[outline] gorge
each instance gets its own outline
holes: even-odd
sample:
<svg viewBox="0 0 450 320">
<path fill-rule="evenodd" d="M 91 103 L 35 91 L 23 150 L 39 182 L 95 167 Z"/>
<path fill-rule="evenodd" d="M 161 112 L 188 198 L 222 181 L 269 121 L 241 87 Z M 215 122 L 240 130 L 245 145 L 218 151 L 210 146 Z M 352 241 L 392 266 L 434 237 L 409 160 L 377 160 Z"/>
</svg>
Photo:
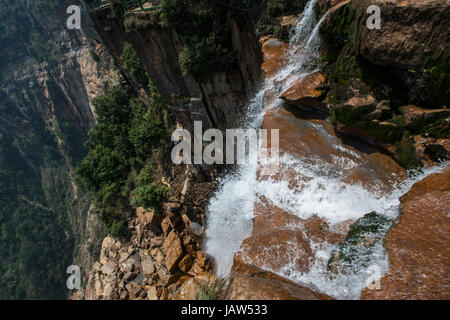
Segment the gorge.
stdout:
<svg viewBox="0 0 450 320">
<path fill-rule="evenodd" d="M 448 163 L 450 141 L 448 21 L 450 6 L 447 1 L 380 0 L 234 1 L 178 0 L 137 1 L 40 1 L 38 6 L 24 0 L 0 8 L 0 14 L 26 20 L 29 25 L 17 36 L 7 24 L 2 24 L 3 85 L 0 104 L 5 115 L 0 122 L 1 180 L 2 275 L 0 297 L 8 299 L 51 299 L 160 300 L 273 299 L 277 300 L 384 299 L 449 299 L 450 184 Z M 209 146 L 212 138 L 196 145 L 196 138 L 210 128 L 224 134 L 214 136 L 214 144 L 225 137 L 228 129 L 267 130 L 269 139 L 248 152 L 249 163 L 224 165 L 195 158 L 195 150 Z M 65 30 L 66 8 L 74 4 L 82 7 L 82 30 Z M 75 291 L 65 290 L 66 268 L 72 264 L 82 267 L 82 287 Z M 182 143 L 170 136 L 177 128 L 187 133 L 183 141 L 194 146 L 181 152 L 187 163 L 172 162 Z M 269 137 L 278 132 L 280 161 L 276 166 L 262 160 L 274 143 Z M 368 6 L 380 6 L 381 29 L 367 28 Z M 32 262 L 39 256 L 43 257 L 36 266 Z"/>
</svg>

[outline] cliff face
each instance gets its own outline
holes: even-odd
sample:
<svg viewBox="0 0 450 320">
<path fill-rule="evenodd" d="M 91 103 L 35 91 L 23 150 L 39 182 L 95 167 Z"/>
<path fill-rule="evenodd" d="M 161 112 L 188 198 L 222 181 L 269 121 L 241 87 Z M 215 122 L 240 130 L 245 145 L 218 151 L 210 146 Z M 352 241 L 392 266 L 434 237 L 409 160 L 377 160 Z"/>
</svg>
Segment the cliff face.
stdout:
<svg viewBox="0 0 450 320">
<path fill-rule="evenodd" d="M 238 63 L 237 68 L 198 77 L 183 74 L 179 61 L 179 56 L 183 49 L 183 45 L 179 37 L 172 29 L 159 25 L 149 25 L 139 28 L 126 29 L 122 22 L 110 13 L 110 7 L 92 13 L 93 20 L 103 41 L 117 61 L 122 53 L 123 47 L 126 42 L 131 43 L 140 57 L 151 79 L 183 127 L 191 129 L 194 121 L 202 121 L 204 128 L 217 128 L 222 129 L 234 127 L 239 121 L 248 98 L 250 94 L 260 79 L 260 67 L 261 59 L 258 41 L 252 32 L 247 30 L 241 30 L 232 18 L 228 18 L 228 24 L 232 37 L 233 50 L 237 53 Z M 143 13 L 128 13 L 138 15 Z M 157 12 L 148 14 L 160 14 Z"/>
<path fill-rule="evenodd" d="M 405 168 L 431 165 L 436 159 L 447 159 L 449 131 L 448 109 L 449 53 L 446 42 L 448 35 L 448 23 L 439 17 L 447 16 L 450 9 L 448 2 L 439 0 L 429 1 L 405 1 L 397 2 L 385 0 L 377 1 L 341 1 L 341 7 L 329 12 L 321 28 L 321 32 L 324 40 L 322 59 L 331 88 L 326 99 L 332 113 L 332 118 L 339 133 L 346 136 L 356 136 L 363 137 L 386 153 L 391 155 Z M 371 15 L 366 12 L 369 5 L 378 5 L 381 11 L 381 22 L 380 29 L 369 29 L 366 24 Z M 318 1 L 317 11 L 322 14 L 338 1 Z"/>
<path fill-rule="evenodd" d="M 166 168 L 157 178 L 158 183 L 169 187 L 173 191 L 161 209 L 162 216 L 152 210 L 138 208 L 127 217 L 127 227 L 129 238 L 120 240 L 109 237 L 104 239 L 99 260 L 90 272 L 85 290 L 79 291 L 77 297 L 91 299 L 195 299 L 200 287 L 217 279 L 211 269 L 211 263 L 202 250 L 201 242 L 204 230 L 205 206 L 217 184 L 190 166 L 175 166 L 169 163 L 158 163 Z M 184 73 L 178 59 L 183 50 L 183 42 L 175 31 L 164 25 L 148 23 L 155 12 L 148 14 L 127 12 L 128 17 L 135 15 L 148 22 L 143 26 L 126 28 L 123 17 L 107 7 L 90 13 L 104 44 L 122 70 L 130 86 L 143 97 L 147 88 L 136 82 L 122 60 L 123 49 L 128 43 L 132 44 L 150 79 L 175 117 L 177 124 L 193 132 L 194 121 L 202 121 L 203 130 L 210 128 L 227 129 L 238 125 L 249 97 L 260 79 L 260 50 L 258 41 L 251 31 L 242 29 L 231 17 L 226 20 L 231 38 L 232 50 L 236 53 L 237 62 L 234 68 L 195 77 Z M 208 166 L 203 172 L 210 172 Z"/>
<path fill-rule="evenodd" d="M 16 18 L 15 23 L 24 25 L 33 24 L 20 36 L 4 39 L 0 55 L 2 59 L 0 102 L 2 113 L 0 121 L 1 165 L 2 187 L 1 192 L 2 210 L 2 225 L 7 231 L 2 242 L 3 273 L 1 298 L 64 298 L 66 293 L 65 283 L 67 267 L 75 262 L 83 269 L 89 264 L 91 254 L 96 256 L 103 228 L 89 212 L 90 202 L 84 191 L 78 190 L 74 181 L 74 166 L 85 154 L 84 144 L 89 128 L 96 122 L 91 105 L 91 98 L 107 84 L 117 82 L 119 78 L 112 65 L 112 58 L 103 47 L 88 14 L 82 13 L 82 30 L 69 30 L 65 27 L 67 16 L 65 9 L 75 1 L 60 1 L 57 6 L 47 10 L 29 9 L 24 17 L 15 16 L 13 12 L 1 12 Z M 39 37 L 39 41 L 33 45 L 52 45 L 52 54 L 58 58 L 52 61 L 50 56 L 37 59 L 30 54 L 28 36 Z M 31 223 L 33 232 L 24 227 Z M 5 245 L 13 251 L 3 251 Z M 33 274 L 28 277 L 23 274 L 28 272 Z M 15 287 L 11 289 L 10 283 L 16 283 Z"/>
</svg>

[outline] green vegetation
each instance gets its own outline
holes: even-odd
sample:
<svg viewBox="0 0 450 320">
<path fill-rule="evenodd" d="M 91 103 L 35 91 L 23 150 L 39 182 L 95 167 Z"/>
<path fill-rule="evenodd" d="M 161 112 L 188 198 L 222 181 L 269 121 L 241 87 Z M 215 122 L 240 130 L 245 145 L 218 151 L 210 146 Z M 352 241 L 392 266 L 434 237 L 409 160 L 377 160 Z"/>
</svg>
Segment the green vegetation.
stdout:
<svg viewBox="0 0 450 320">
<path fill-rule="evenodd" d="M 123 50 L 122 54 L 120 58 L 126 71 L 128 71 L 132 78 L 139 84 L 144 87 L 148 85 L 148 78 L 141 60 L 140 60 L 131 44 L 126 43 Z"/>
<path fill-rule="evenodd" d="M 41 37 L 35 30 L 39 30 L 39 25 L 34 14 L 38 13 L 43 10 L 53 10 L 57 8 L 60 2 L 57 0 L 3 0 L 0 5 L 0 44 L 3 49 L 2 55 L 6 53 L 8 48 L 15 48 L 14 52 L 27 52 L 40 62 L 48 62 L 50 72 L 54 70 L 61 57 L 59 53 L 55 50 L 50 42 L 44 41 Z M 18 57 L 9 57 L 5 59 L 1 59 L 0 66 L 8 64 L 9 58 L 14 59 Z"/>
<path fill-rule="evenodd" d="M 364 270 L 370 265 L 375 246 L 381 244 L 384 236 L 390 227 L 391 223 L 388 219 L 374 212 L 366 215 L 352 224 L 345 240 L 339 244 L 338 249 L 332 252 L 327 268 L 332 277 L 340 273 L 342 274 L 355 273 L 360 270 Z"/>
<path fill-rule="evenodd" d="M 231 34 L 227 22 L 227 8 L 209 0 L 164 0 L 162 3 L 162 17 L 169 27 L 173 28 L 181 38 L 185 47 L 180 57 L 180 64 L 185 74 L 192 74 L 198 76 L 218 70 L 231 68 L 236 64 L 235 55 L 232 49 Z"/>
<path fill-rule="evenodd" d="M 87 145 L 89 152 L 85 159 L 78 165 L 77 172 L 82 181 L 92 195 L 109 232 L 112 236 L 124 236 L 126 232 L 125 219 L 126 213 L 131 211 L 131 204 L 138 206 L 151 207 L 158 209 L 160 204 L 164 201 L 165 189 L 159 186 L 153 181 L 154 177 L 155 163 L 165 154 L 170 142 L 170 121 L 163 100 L 152 84 L 150 84 L 142 65 L 131 45 L 126 45 L 122 54 L 123 64 L 132 77 L 142 85 L 146 82 L 149 94 L 149 98 L 146 104 L 124 88 L 120 86 L 107 89 L 104 93 L 93 100 L 98 122 L 90 131 Z"/>
<path fill-rule="evenodd" d="M 198 300 L 220 300 L 224 298 L 228 283 L 228 277 L 220 276 L 212 280 L 210 279 L 205 283 L 201 285 L 197 293 L 196 298 Z"/>
<path fill-rule="evenodd" d="M 46 181 L 59 184 L 60 189 L 64 184 L 66 177 L 63 170 L 54 164 L 49 164 L 55 170 L 43 170 L 43 181 L 31 171 L 27 170 L 27 166 L 20 154 L 3 138 L 0 142 L 0 255 L 0 299 L 65 299 L 66 291 L 64 284 L 66 276 L 65 270 L 72 262 L 73 242 L 66 238 L 65 231 L 68 207 L 66 196 L 61 189 L 58 194 Z M 53 208 L 50 201 L 59 202 L 58 206 Z M 42 191 L 47 190 L 48 194 Z"/>
<path fill-rule="evenodd" d="M 397 142 L 396 144 L 399 164 L 406 169 L 414 169 L 419 168 L 422 166 L 420 161 L 415 158 L 414 151 L 413 141 L 408 131 L 404 131 L 401 141 Z"/>
<path fill-rule="evenodd" d="M 272 35 L 287 42 L 288 39 L 284 37 L 281 33 L 281 16 L 286 15 L 297 14 L 301 12 L 304 8 L 307 2 L 308 1 L 302 0 L 267 0 L 261 2 L 265 3 L 263 5 L 264 13 L 259 21 L 257 25 L 257 33 L 259 36 L 268 35 Z"/>
</svg>

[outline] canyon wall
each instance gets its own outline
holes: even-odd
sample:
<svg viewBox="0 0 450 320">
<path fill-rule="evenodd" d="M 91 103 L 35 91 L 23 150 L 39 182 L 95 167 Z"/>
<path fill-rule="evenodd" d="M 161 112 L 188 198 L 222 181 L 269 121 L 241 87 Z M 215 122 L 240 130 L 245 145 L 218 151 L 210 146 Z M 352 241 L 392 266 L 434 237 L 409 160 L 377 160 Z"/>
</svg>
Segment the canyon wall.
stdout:
<svg viewBox="0 0 450 320">
<path fill-rule="evenodd" d="M 97 255 L 104 231 L 102 225 L 91 211 L 90 201 L 85 191 L 78 189 L 74 181 L 74 165 L 86 155 L 84 145 L 88 131 L 96 123 L 90 100 L 104 87 L 119 81 L 119 74 L 113 67 L 113 60 L 103 46 L 86 10 L 82 12 L 82 30 L 67 30 L 66 25 L 66 10 L 69 5 L 81 3 L 74 1 L 60 1 L 51 8 L 32 9 L 20 7 L 24 1 L 17 1 L 18 12 L 3 11 L 12 21 L 7 21 L 18 29 L 25 28 L 22 33 L 9 35 L 5 32 L 2 37 L 0 105 L 3 114 L 0 121 L 2 200 L 2 227 L 6 230 L 2 242 L 3 273 L 1 298 L 65 298 L 67 293 L 65 284 L 67 266 L 76 263 L 85 271 Z M 37 57 L 33 53 L 40 47 L 49 55 Z M 28 38 L 38 39 L 29 44 Z M 3 246 L 9 247 L 5 252 Z"/>
</svg>

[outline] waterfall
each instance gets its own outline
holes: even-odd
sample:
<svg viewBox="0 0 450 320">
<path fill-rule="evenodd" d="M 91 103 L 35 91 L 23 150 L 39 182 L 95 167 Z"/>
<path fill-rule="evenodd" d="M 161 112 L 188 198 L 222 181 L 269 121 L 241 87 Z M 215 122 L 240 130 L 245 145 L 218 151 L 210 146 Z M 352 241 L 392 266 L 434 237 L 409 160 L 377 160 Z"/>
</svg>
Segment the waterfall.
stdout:
<svg viewBox="0 0 450 320">
<path fill-rule="evenodd" d="M 302 219 L 318 217 L 326 221 L 331 227 L 345 221 L 358 219 L 370 212 L 375 211 L 391 220 L 395 219 L 399 214 L 400 196 L 409 190 L 414 183 L 440 168 L 431 169 L 403 182 L 387 194 L 382 194 L 376 190 L 371 190 L 359 184 L 347 184 L 342 178 L 348 170 L 364 166 L 366 159 L 354 150 L 346 146 L 337 138 L 331 135 L 320 124 L 305 121 L 305 125 L 323 138 L 335 152 L 328 162 L 312 155 L 308 157 L 297 157 L 286 153 L 281 158 L 282 165 L 294 171 L 299 177 L 294 188 L 288 181 L 270 179 L 262 181 L 257 180 L 257 161 L 251 161 L 245 165 L 241 165 L 233 172 L 228 174 L 219 181 L 219 187 L 209 204 L 204 247 L 207 253 L 215 259 L 218 274 L 228 274 L 232 266 L 234 254 L 240 249 L 242 241 L 252 235 L 255 203 L 262 196 L 277 207 Z M 316 71 L 320 70 L 320 43 L 319 28 L 326 15 L 318 21 L 315 15 L 315 7 L 317 0 L 310 0 L 290 37 L 289 49 L 285 58 L 287 62 L 276 74 L 265 80 L 263 87 L 248 104 L 244 128 L 261 128 L 267 110 L 277 110 L 283 103 L 277 97 L 301 77 Z M 298 271 L 289 263 L 278 270 L 271 270 L 262 264 L 258 266 L 300 283 L 312 286 L 319 290 L 336 298 L 357 299 L 368 278 L 367 269 L 330 280 L 326 268 L 327 261 L 336 246 L 325 243 L 316 243 L 310 240 L 316 259 L 309 271 L 304 274 Z M 374 251 L 371 259 L 380 269 L 380 277 L 386 272 L 388 265 L 386 254 L 381 244 Z"/>
<path fill-rule="evenodd" d="M 208 209 L 209 214 L 207 221 L 205 247 L 207 254 L 215 258 L 219 274 L 228 274 L 232 266 L 234 253 L 238 251 L 243 240 L 252 233 L 254 204 L 257 199 L 256 161 L 249 161 L 249 164 L 241 165 L 236 170 L 219 181 L 220 187 L 210 202 Z M 261 128 L 265 112 L 266 95 L 271 92 L 280 94 L 292 84 L 300 75 L 312 72 L 318 69 L 320 39 L 316 36 L 312 37 L 316 23 L 316 19 L 314 10 L 317 0 L 310 0 L 307 4 L 303 14 L 291 36 L 290 45 L 292 49 L 289 53 L 287 66 L 265 82 L 262 88 L 248 104 L 244 124 L 244 128 Z M 306 50 L 298 49 L 310 43 Z M 254 158 L 258 155 L 249 155 Z"/>
</svg>

